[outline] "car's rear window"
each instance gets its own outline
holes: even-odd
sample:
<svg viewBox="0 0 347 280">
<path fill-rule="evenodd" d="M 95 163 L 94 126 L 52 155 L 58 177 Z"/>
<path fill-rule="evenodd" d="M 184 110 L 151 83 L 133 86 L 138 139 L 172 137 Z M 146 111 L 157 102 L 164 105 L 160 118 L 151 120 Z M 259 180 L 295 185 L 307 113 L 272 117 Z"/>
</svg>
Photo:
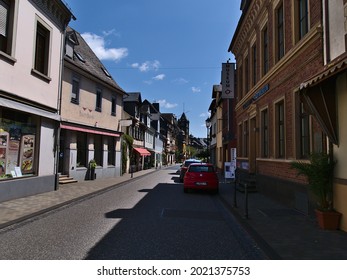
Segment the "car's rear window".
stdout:
<svg viewBox="0 0 347 280">
<path fill-rule="evenodd" d="M 185 161 L 184 166 L 187 167 L 191 164 L 194 163 L 198 163 L 198 161 Z"/>
<path fill-rule="evenodd" d="M 214 172 L 214 170 L 213 166 L 206 166 L 192 165 L 191 167 L 190 165 L 189 172 Z"/>
</svg>

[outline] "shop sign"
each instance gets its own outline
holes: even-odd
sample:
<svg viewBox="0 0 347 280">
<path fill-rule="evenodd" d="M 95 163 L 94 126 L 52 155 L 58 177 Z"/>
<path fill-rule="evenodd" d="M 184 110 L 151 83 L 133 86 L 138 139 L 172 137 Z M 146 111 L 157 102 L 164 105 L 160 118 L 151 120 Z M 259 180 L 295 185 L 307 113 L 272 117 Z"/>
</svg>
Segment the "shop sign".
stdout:
<svg viewBox="0 0 347 280">
<path fill-rule="evenodd" d="M 225 99 L 234 98 L 234 87 L 235 89 L 234 83 L 235 67 L 235 63 L 231 63 L 227 62 L 228 63 L 222 63 L 222 98 Z"/>
<path fill-rule="evenodd" d="M 252 98 L 247 101 L 243 106 L 243 109 L 247 109 L 251 104 L 265 94 L 269 89 L 269 84 L 266 84 L 266 85 L 259 90 L 259 91 L 254 94 Z"/>
</svg>

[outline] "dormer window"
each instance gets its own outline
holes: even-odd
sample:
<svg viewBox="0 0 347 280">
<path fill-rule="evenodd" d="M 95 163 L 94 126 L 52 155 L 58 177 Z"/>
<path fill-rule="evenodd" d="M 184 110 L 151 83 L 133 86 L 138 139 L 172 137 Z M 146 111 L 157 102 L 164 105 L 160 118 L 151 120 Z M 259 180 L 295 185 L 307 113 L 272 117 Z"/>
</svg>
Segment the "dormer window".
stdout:
<svg viewBox="0 0 347 280">
<path fill-rule="evenodd" d="M 107 77 L 111 78 L 112 77 L 108 71 L 103 67 L 101 67 L 101 68 Z"/>
<path fill-rule="evenodd" d="M 74 53 L 75 55 L 81 62 L 85 63 L 86 62 L 82 55 L 80 53 L 76 52 Z"/>
</svg>

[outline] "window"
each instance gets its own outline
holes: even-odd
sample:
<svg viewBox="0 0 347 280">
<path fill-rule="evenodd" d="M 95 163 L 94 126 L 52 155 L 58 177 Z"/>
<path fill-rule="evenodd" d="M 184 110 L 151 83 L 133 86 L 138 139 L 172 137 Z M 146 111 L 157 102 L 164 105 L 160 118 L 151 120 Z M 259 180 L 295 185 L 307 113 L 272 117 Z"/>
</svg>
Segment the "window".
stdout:
<svg viewBox="0 0 347 280">
<path fill-rule="evenodd" d="M 238 129 L 238 135 L 237 139 L 238 151 L 240 151 L 240 156 L 243 156 L 243 147 L 242 143 L 243 139 L 242 140 L 243 133 L 243 129 L 242 124 L 239 124 Z"/>
<path fill-rule="evenodd" d="M 96 134 L 94 134 L 94 159 L 99 167 L 103 165 L 103 148 L 102 135 Z"/>
<path fill-rule="evenodd" d="M 116 116 L 116 107 L 117 103 L 116 102 L 116 97 L 112 97 L 111 106 L 111 114 L 112 116 Z"/>
<path fill-rule="evenodd" d="M 0 125 L 1 129 L 0 134 L 0 181 L 6 179 L 12 179 L 16 176 L 19 177 L 25 174 L 26 176 L 33 175 L 37 175 L 37 170 L 40 151 L 39 146 L 39 137 L 37 137 L 39 131 L 37 127 L 39 123 L 39 118 L 34 115 L 29 114 L 15 110 L 8 109 L 4 107 L 0 107 Z"/>
<path fill-rule="evenodd" d="M 239 79 L 238 86 L 239 84 L 239 91 L 240 99 L 242 99 L 243 95 L 243 67 L 241 66 L 240 65 L 238 73 Z"/>
<path fill-rule="evenodd" d="M 103 111 L 102 110 L 102 90 L 98 88 L 96 94 L 96 105 L 95 110 L 99 112 Z"/>
<path fill-rule="evenodd" d="M 50 35 L 50 31 L 41 24 L 42 23 L 37 22 L 36 35 L 35 54 L 34 69 L 39 72 L 46 76 L 48 76 L 48 67 L 49 49 Z"/>
<path fill-rule="evenodd" d="M 79 104 L 79 96 L 80 86 L 80 82 L 78 78 L 74 77 L 72 81 L 72 86 L 71 99 L 71 103 Z"/>
<path fill-rule="evenodd" d="M 83 132 L 77 132 L 77 136 L 76 134 L 77 140 L 77 167 L 86 167 L 87 165 L 87 159 L 86 161 L 87 152 L 86 147 L 87 149 L 87 134 Z"/>
<path fill-rule="evenodd" d="M 249 134 L 248 125 L 248 121 L 245 121 L 244 123 L 243 140 L 243 156 L 246 157 L 248 156 L 248 150 Z"/>
<path fill-rule="evenodd" d="M 307 158 L 310 153 L 310 136 L 309 119 L 309 115 L 305 112 L 304 108 L 303 103 L 300 103 L 300 109 L 299 113 L 300 123 L 300 158 Z"/>
<path fill-rule="evenodd" d="M 278 7 L 276 11 L 276 56 L 278 62 L 284 55 L 284 16 L 283 3 L 281 3 Z"/>
<path fill-rule="evenodd" d="M 284 119 L 284 101 L 280 101 L 280 102 L 276 104 L 276 151 L 276 156 L 279 158 L 284 158 L 285 156 L 285 129 L 284 124 L 285 126 Z"/>
<path fill-rule="evenodd" d="M 0 0 L 0 51 L 5 53 L 9 55 L 11 55 L 12 40 L 13 26 L 14 5 L 14 1 L 8 0 Z"/>
<path fill-rule="evenodd" d="M 262 156 L 264 157 L 268 157 L 269 155 L 269 130 L 268 123 L 269 125 L 268 114 L 268 110 L 266 109 L 261 112 L 261 138 Z"/>
<path fill-rule="evenodd" d="M 246 57 L 245 62 L 244 71 L 245 69 L 245 94 L 247 94 L 249 90 L 249 61 L 248 57 Z"/>
<path fill-rule="evenodd" d="M 252 48 L 252 72 L 253 80 L 252 78 L 253 82 L 252 80 L 253 83 L 253 87 L 256 84 L 257 80 L 257 51 L 256 44 L 254 44 Z"/>
<path fill-rule="evenodd" d="M 115 163 L 115 138 L 113 137 L 108 137 L 108 165 L 113 165 L 114 167 Z"/>
<path fill-rule="evenodd" d="M 265 75 L 269 70 L 269 54 L 268 37 L 268 31 L 267 27 L 265 27 L 262 34 L 263 52 L 262 51 L 263 65 L 263 75 Z"/>
<path fill-rule="evenodd" d="M 295 11 L 294 15 L 295 19 L 295 37 L 296 41 L 298 41 L 302 39 L 307 33 L 309 29 L 309 23 L 308 4 L 308 0 L 294 0 L 294 5 Z"/>
</svg>

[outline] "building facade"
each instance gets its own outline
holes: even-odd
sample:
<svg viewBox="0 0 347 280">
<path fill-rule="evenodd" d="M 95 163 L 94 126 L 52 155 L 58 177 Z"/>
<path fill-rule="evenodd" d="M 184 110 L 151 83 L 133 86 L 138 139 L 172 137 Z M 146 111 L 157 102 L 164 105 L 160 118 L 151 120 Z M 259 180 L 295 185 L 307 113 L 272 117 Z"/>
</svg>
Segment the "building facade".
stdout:
<svg viewBox="0 0 347 280">
<path fill-rule="evenodd" d="M 58 187 L 58 182 L 56 177 L 58 162 L 58 151 L 57 138 L 60 118 L 59 111 L 59 102 L 61 90 L 62 61 L 64 36 L 66 28 L 73 16 L 69 9 L 59 0 L 46 1 L 34 0 L 29 1 L 3 0 L 0 3 L 0 159 L 0 200 L 3 201 L 54 190 Z"/>
<path fill-rule="evenodd" d="M 302 177 L 298 177 L 295 170 L 290 167 L 291 160 L 304 159 L 313 151 L 327 151 L 327 138 L 315 119 L 309 115 L 307 109 L 301 101 L 299 92 L 301 83 L 323 70 L 323 38 L 322 1 L 316 0 L 279 0 L 273 1 L 263 0 L 245 1 L 241 3 L 242 14 L 235 33 L 232 39 L 229 49 L 235 56 L 237 67 L 236 113 L 237 131 L 237 157 L 239 170 L 256 176 L 258 190 L 274 197 L 282 202 L 292 206 L 308 214 L 312 208 L 310 197 L 305 186 L 306 180 Z"/>
<path fill-rule="evenodd" d="M 121 176 L 121 133 L 119 125 L 123 108 L 123 97 L 125 93 L 114 80 L 107 70 L 78 32 L 68 27 L 66 35 L 66 40 L 63 77 L 62 82 L 61 115 L 60 135 L 59 172 L 77 180 L 94 179 L 90 177 L 90 161 L 95 160 L 97 165 L 95 169 L 96 179 Z"/>
<path fill-rule="evenodd" d="M 346 127 L 347 113 L 347 75 L 347 43 L 346 45 L 347 31 L 346 21 L 347 13 L 347 2 L 334 0 L 330 1 L 324 0 L 323 5 L 324 39 L 324 69 L 320 72 L 302 83 L 300 87 L 300 94 L 307 104 L 310 113 L 319 123 L 328 137 L 329 141 L 329 151 L 337 162 L 335 170 L 334 186 L 333 195 L 334 193 L 333 205 L 336 210 L 342 214 L 340 229 L 347 231 L 347 206 L 345 202 L 347 198 L 347 131 Z"/>
</svg>

